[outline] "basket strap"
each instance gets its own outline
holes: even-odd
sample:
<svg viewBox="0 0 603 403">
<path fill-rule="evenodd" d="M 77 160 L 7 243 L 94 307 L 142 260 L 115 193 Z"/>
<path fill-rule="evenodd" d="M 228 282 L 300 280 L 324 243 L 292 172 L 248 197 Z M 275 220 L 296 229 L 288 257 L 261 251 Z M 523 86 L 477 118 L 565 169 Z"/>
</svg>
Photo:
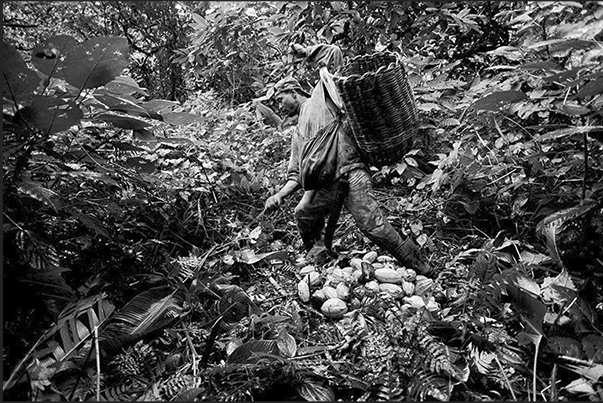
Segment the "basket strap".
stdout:
<svg viewBox="0 0 603 403">
<path fill-rule="evenodd" d="M 319 72 L 321 82 L 324 86 L 325 91 L 337 109 L 338 109 L 335 114 L 339 116 L 343 114 L 343 102 L 333 79 L 333 75 L 329 73 L 328 69 L 326 67 L 322 67 Z"/>
</svg>

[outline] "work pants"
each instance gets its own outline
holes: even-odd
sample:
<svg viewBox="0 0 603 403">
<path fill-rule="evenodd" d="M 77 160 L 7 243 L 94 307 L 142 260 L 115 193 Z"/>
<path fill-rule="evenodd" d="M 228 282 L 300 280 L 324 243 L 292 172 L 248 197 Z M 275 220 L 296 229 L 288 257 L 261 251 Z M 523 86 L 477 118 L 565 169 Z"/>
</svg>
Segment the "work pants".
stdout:
<svg viewBox="0 0 603 403">
<path fill-rule="evenodd" d="M 361 232 L 377 245 L 387 251 L 403 265 L 422 271 L 422 263 L 416 246 L 410 237 L 405 242 L 400 235 L 391 225 L 380 208 L 373 191 L 371 178 L 366 169 L 354 169 L 347 173 L 347 183 L 339 182 L 332 188 L 306 191 L 295 209 L 295 216 L 298 228 L 306 250 L 310 250 L 320 238 L 328 216 L 330 221 L 325 230 L 325 246 L 331 249 L 333 235 L 342 205 L 345 205 L 351 214 Z"/>
</svg>

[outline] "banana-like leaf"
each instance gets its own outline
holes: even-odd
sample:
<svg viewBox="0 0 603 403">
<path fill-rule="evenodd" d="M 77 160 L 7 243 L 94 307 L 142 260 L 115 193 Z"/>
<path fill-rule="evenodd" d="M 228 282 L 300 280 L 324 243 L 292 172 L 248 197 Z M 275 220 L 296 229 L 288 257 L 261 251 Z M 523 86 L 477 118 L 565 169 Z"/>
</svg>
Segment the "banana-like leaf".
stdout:
<svg viewBox="0 0 603 403">
<path fill-rule="evenodd" d="M 520 91 L 503 91 L 492 93 L 480 99 L 472 104 L 472 107 L 476 110 L 480 110 L 497 111 L 502 108 L 516 102 L 528 99 L 527 95 Z"/>
<path fill-rule="evenodd" d="M 102 113 L 97 116 L 97 119 L 112 124 L 116 127 L 124 129 L 141 130 L 151 126 L 151 124 L 141 119 L 136 118 L 129 116 L 120 115 L 112 113 Z"/>
<path fill-rule="evenodd" d="M 594 389 L 592 384 L 593 382 L 588 380 L 581 377 L 571 382 L 567 385 L 562 388 L 566 390 L 570 393 L 575 394 L 595 395 L 596 391 Z"/>
<path fill-rule="evenodd" d="M 112 81 L 121 74 L 128 64 L 129 48 L 127 39 L 123 37 L 101 37 L 90 39 L 74 47 L 68 54 L 65 60 L 64 73 L 67 82 L 77 88 L 84 89 L 96 88 L 104 85 Z"/>
<path fill-rule="evenodd" d="M 31 62 L 36 69 L 45 75 L 49 77 L 64 79 L 65 77 L 63 70 L 65 57 L 79 45 L 77 41 L 74 37 L 67 35 L 57 35 L 47 39 L 31 51 Z"/>
<path fill-rule="evenodd" d="M 116 77 L 111 81 L 104 86 L 106 90 L 107 90 L 114 94 L 128 96 L 137 93 L 148 95 L 148 93 L 145 88 L 141 88 L 135 80 L 130 77 L 121 75 Z"/>
<path fill-rule="evenodd" d="M 72 358 L 86 356 L 92 344 L 89 339 L 95 328 L 101 328 L 114 310 L 114 306 L 106 300 L 104 294 L 100 294 L 79 301 L 66 307 L 60 315 L 57 321 L 40 339 L 23 359 L 20 364 L 15 367 L 9 379 L 4 386 L 4 390 L 10 389 L 20 378 L 23 374 L 22 368 L 25 363 L 29 363 L 26 369 L 32 382 L 43 382 L 48 380 L 57 373 L 70 367 L 65 363 Z"/>
<path fill-rule="evenodd" d="M 188 125 L 192 123 L 202 123 L 203 119 L 199 116 L 192 114 L 184 112 L 165 112 L 161 114 L 163 121 L 172 125 L 176 125 L 180 126 L 184 125 Z"/>
<path fill-rule="evenodd" d="M 586 378 L 596 382 L 600 382 L 603 378 L 603 364 L 599 364 L 588 361 L 577 359 L 571 357 L 561 356 L 562 362 L 560 366 L 568 369 Z"/>
<path fill-rule="evenodd" d="M 520 314 L 524 322 L 540 336 L 544 335 L 543 324 L 546 311 L 546 307 L 541 300 L 533 296 L 515 284 L 507 284 L 507 293 L 510 297 L 513 308 Z"/>
<path fill-rule="evenodd" d="M 294 337 L 289 334 L 285 328 L 282 328 L 278 335 L 277 342 L 277 346 L 279 351 L 281 355 L 288 358 L 292 358 L 296 355 L 297 351 L 297 343 Z"/>
<path fill-rule="evenodd" d="M 304 400 L 309 401 L 334 401 L 335 397 L 334 393 L 330 387 L 321 385 L 310 381 L 305 381 L 300 385 L 296 387 L 297 391 Z"/>
<path fill-rule="evenodd" d="M 2 89 L 4 98 L 13 100 L 15 102 L 21 102 L 25 99 L 32 96 L 34 92 L 37 88 L 40 82 L 40 77 L 32 70 L 27 67 L 22 57 L 15 47 L 3 41 L 3 76 Z"/>
<path fill-rule="evenodd" d="M 172 400 L 176 401 L 193 401 L 205 390 L 202 388 L 190 388 L 192 389 L 188 389 L 181 393 Z"/>
<path fill-rule="evenodd" d="M 108 324 L 104 331 L 99 336 L 99 341 L 102 351 L 109 354 L 117 352 L 125 344 L 137 341 L 147 334 L 160 329 L 180 317 L 183 310 L 180 299 L 176 295 L 177 290 L 167 286 L 161 286 L 146 291 L 136 296 L 117 313 Z"/>
<path fill-rule="evenodd" d="M 227 359 L 227 363 L 231 364 L 236 363 L 249 363 L 257 361 L 257 354 L 263 354 L 278 355 L 279 353 L 277 341 L 273 340 L 251 340 L 236 348 L 233 352 Z"/>
<path fill-rule="evenodd" d="M 48 134 L 52 134 L 67 130 L 71 127 L 78 124 L 83 117 L 83 113 L 79 106 L 72 100 L 65 100 L 55 97 L 39 95 L 34 95 L 31 103 L 18 111 L 15 116 L 15 121 L 35 127 L 43 133 Z"/>
<path fill-rule="evenodd" d="M 239 260 L 247 264 L 251 265 L 257 263 L 262 260 L 267 259 L 286 259 L 288 255 L 286 250 L 275 251 L 266 253 L 259 254 L 255 254 L 254 250 L 246 249 L 241 251 Z"/>
<path fill-rule="evenodd" d="M 109 108 L 109 110 L 123 112 L 131 115 L 144 117 L 149 118 L 152 116 L 147 111 L 139 105 L 125 96 L 122 97 L 110 94 L 103 94 L 99 93 L 94 95 L 96 99 L 101 102 Z"/>
</svg>

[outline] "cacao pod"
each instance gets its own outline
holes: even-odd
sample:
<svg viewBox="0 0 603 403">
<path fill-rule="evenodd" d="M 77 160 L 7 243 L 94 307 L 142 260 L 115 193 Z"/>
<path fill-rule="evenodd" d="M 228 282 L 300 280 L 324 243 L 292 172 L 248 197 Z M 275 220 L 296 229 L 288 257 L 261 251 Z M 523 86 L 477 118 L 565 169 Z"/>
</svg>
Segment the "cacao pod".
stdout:
<svg viewBox="0 0 603 403">
<path fill-rule="evenodd" d="M 310 291 L 309 286 L 307 282 L 303 280 L 300 280 L 297 287 L 298 289 L 298 295 L 301 301 L 305 303 L 309 301 L 310 299 Z"/>
<path fill-rule="evenodd" d="M 434 282 L 433 280 L 422 275 L 417 275 L 415 282 L 415 289 L 414 294 L 422 297 L 424 296 L 428 296 L 432 294 L 434 289 Z"/>
<path fill-rule="evenodd" d="M 344 279 L 346 276 L 351 276 L 353 272 L 355 269 L 349 266 L 342 269 L 343 274 Z"/>
<path fill-rule="evenodd" d="M 341 283 L 337 285 L 336 290 L 337 296 L 344 301 L 348 299 L 350 295 L 350 291 L 348 287 L 343 283 Z"/>
<path fill-rule="evenodd" d="M 312 295 L 312 300 L 322 305 L 328 298 L 325 294 L 324 290 L 322 289 L 318 289 L 320 290 L 316 290 Z"/>
<path fill-rule="evenodd" d="M 331 274 L 334 276 L 342 277 L 343 279 L 344 273 L 344 272 L 342 268 L 336 267 Z"/>
<path fill-rule="evenodd" d="M 402 279 L 401 275 L 393 269 L 387 268 L 376 269 L 374 274 L 375 278 L 380 282 L 385 283 L 391 283 L 393 284 L 400 283 Z"/>
<path fill-rule="evenodd" d="M 352 282 L 355 283 L 361 282 L 364 278 L 364 274 L 362 270 L 354 270 L 352 273 Z"/>
<path fill-rule="evenodd" d="M 354 269 L 362 269 L 362 264 L 363 260 L 359 258 L 352 258 L 350 261 L 350 266 Z"/>
<path fill-rule="evenodd" d="M 338 285 L 340 283 L 344 281 L 344 277 L 332 274 L 328 276 L 327 277 L 327 284 L 334 287 Z"/>
<path fill-rule="evenodd" d="M 379 283 L 375 280 L 371 280 L 373 281 L 370 281 L 365 284 L 365 288 L 370 291 L 379 291 Z"/>
<path fill-rule="evenodd" d="M 413 295 L 413 296 L 403 298 L 404 302 L 411 305 L 412 307 L 417 309 L 422 308 L 426 306 L 425 302 L 423 298 L 417 295 Z"/>
<path fill-rule="evenodd" d="M 300 270 L 300 274 L 302 277 L 316 271 L 316 269 L 314 265 L 309 265 L 304 267 Z"/>
<path fill-rule="evenodd" d="M 333 319 L 337 319 L 342 317 L 348 310 L 347 304 L 342 300 L 338 298 L 331 298 L 326 300 L 321 307 L 321 312 L 326 316 Z"/>
<path fill-rule="evenodd" d="M 434 297 L 430 297 L 426 304 L 426 308 L 431 312 L 435 312 L 439 310 L 440 310 L 440 305 L 435 301 Z"/>
<path fill-rule="evenodd" d="M 304 281 L 306 281 L 309 285 L 314 287 L 319 285 L 321 281 L 321 277 L 319 272 L 313 271 L 308 274 L 304 277 Z"/>
<path fill-rule="evenodd" d="M 406 269 L 402 275 L 402 278 L 407 281 L 412 282 L 414 282 L 417 276 L 417 274 L 415 270 L 411 269 Z"/>
<path fill-rule="evenodd" d="M 324 293 L 328 300 L 329 299 L 334 298 L 338 298 L 338 296 L 337 292 L 335 288 L 330 286 L 324 286 L 322 289 Z"/>
<path fill-rule="evenodd" d="M 377 252 L 373 251 L 370 251 L 363 256 L 363 260 L 364 260 L 369 263 L 371 263 L 375 262 L 378 256 Z"/>
<path fill-rule="evenodd" d="M 385 292 L 387 292 L 394 295 L 395 296 L 401 296 L 405 295 L 403 290 L 399 285 L 390 283 L 382 283 L 380 284 L 379 285 L 379 290 Z"/>
<path fill-rule="evenodd" d="M 402 289 L 403 289 L 406 296 L 410 296 L 414 294 L 415 288 L 415 284 L 411 282 L 404 280 L 403 280 L 401 284 Z"/>
</svg>

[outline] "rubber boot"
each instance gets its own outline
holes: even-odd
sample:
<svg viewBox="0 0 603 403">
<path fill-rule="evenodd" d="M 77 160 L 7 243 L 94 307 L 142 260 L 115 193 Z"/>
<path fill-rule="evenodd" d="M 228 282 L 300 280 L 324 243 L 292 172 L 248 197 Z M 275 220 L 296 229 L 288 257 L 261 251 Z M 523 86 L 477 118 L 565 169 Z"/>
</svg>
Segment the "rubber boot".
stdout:
<svg viewBox="0 0 603 403">
<path fill-rule="evenodd" d="M 421 255 L 415 242 L 409 237 L 397 248 L 391 253 L 398 261 L 401 265 L 414 270 L 419 274 L 430 277 L 434 274 L 431 266 L 425 262 Z"/>
</svg>

